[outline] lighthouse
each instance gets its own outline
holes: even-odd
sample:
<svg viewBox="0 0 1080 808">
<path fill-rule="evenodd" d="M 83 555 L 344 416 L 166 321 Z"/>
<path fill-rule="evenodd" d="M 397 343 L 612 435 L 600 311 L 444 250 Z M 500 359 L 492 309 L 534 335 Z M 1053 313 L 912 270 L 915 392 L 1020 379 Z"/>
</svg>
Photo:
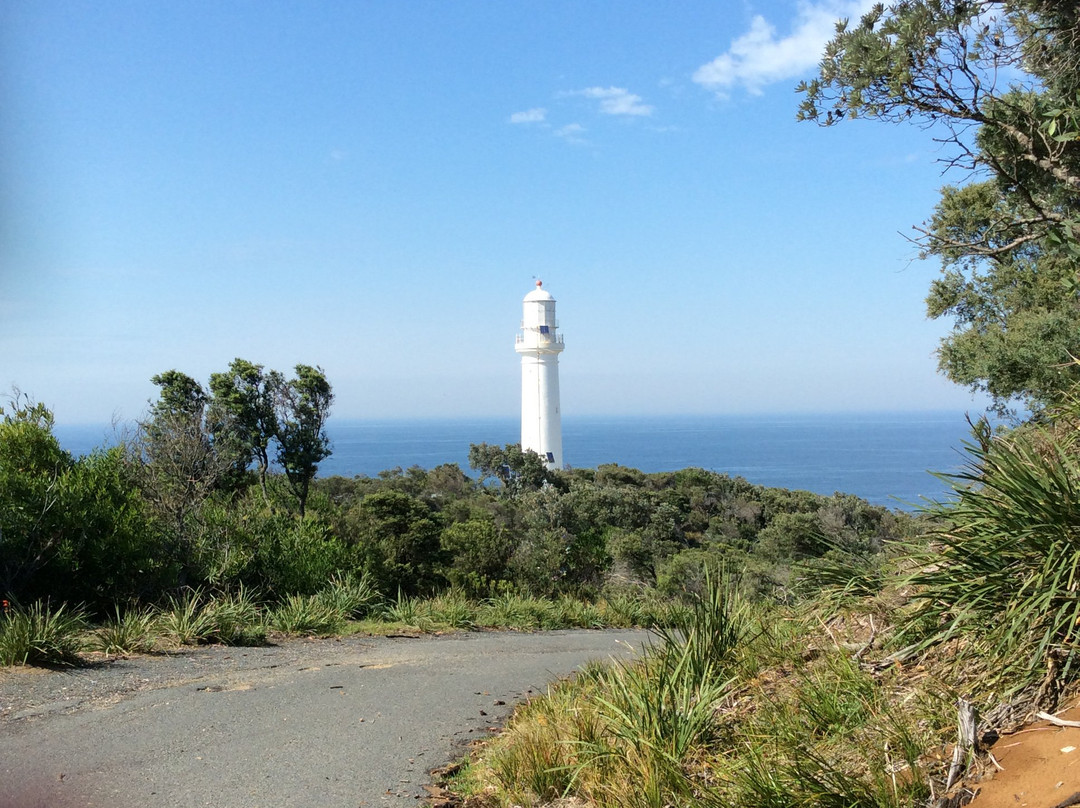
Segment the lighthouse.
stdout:
<svg viewBox="0 0 1080 808">
<path fill-rule="evenodd" d="M 537 280 L 535 289 L 524 297 L 521 331 L 516 338 L 515 349 L 522 358 L 521 449 L 535 451 L 550 469 L 559 469 L 563 467 L 561 421 L 558 370 L 558 358 L 564 347 L 562 336 L 557 333 L 558 325 L 555 316 L 555 300 L 551 294 L 542 288 L 542 281 Z"/>
</svg>

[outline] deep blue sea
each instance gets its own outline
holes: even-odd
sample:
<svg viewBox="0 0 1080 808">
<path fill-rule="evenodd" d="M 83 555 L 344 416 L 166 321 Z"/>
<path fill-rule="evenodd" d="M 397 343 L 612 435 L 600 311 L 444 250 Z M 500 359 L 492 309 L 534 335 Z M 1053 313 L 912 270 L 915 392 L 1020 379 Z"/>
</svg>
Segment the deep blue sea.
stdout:
<svg viewBox="0 0 1080 808">
<path fill-rule="evenodd" d="M 962 447 L 970 432 L 962 412 L 925 412 L 816 415 L 593 417 L 564 417 L 564 460 L 573 467 L 588 468 L 609 462 L 653 472 L 698 467 L 745 478 L 752 483 L 831 494 L 838 491 L 856 494 L 876 504 L 907 508 L 928 499 L 945 499 L 949 488 L 929 471 L 947 472 L 959 469 L 966 462 Z M 321 464 L 319 475 L 374 476 L 382 470 L 456 463 L 469 474 L 467 459 L 470 443 L 506 444 L 519 441 L 519 422 L 517 417 L 440 420 L 331 420 L 328 430 L 333 443 L 333 455 Z M 111 428 L 103 426 L 59 426 L 55 430 L 65 448 L 78 455 L 110 441 Z"/>
</svg>

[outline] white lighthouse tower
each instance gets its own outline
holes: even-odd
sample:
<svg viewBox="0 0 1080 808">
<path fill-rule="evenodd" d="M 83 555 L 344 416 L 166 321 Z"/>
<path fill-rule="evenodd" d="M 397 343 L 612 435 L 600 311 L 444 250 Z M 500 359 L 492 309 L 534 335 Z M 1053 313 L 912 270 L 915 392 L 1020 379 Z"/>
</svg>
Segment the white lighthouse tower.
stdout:
<svg viewBox="0 0 1080 808">
<path fill-rule="evenodd" d="M 550 293 L 542 289 L 542 281 L 536 281 L 536 288 L 524 297 L 521 333 L 516 338 L 515 350 L 521 355 L 522 369 L 521 442 L 522 450 L 533 450 L 542 458 L 549 469 L 560 469 L 563 465 L 560 402 L 558 374 L 558 355 L 564 350 L 563 337 L 557 333 L 558 324 L 555 317 L 555 300 Z"/>
</svg>

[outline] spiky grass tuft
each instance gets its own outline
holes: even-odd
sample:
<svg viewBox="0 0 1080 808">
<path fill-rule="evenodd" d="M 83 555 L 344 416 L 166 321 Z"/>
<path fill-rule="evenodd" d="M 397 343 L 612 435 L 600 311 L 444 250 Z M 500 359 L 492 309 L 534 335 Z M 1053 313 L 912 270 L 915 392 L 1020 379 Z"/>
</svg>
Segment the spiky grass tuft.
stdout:
<svg viewBox="0 0 1080 808">
<path fill-rule="evenodd" d="M 75 665 L 80 663 L 79 653 L 85 648 L 83 636 L 87 626 L 84 614 L 79 610 L 72 610 L 63 605 L 54 609 L 47 602 L 37 601 L 27 608 L 13 607 L 0 617 L 0 664 L 7 666 L 22 665 Z"/>
</svg>

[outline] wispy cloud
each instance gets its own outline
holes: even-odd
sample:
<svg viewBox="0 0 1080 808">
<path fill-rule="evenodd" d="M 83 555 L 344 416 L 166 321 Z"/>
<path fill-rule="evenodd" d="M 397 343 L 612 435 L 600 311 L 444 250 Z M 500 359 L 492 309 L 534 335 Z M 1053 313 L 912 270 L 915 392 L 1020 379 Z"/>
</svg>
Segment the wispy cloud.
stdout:
<svg viewBox="0 0 1080 808">
<path fill-rule="evenodd" d="M 521 124 L 542 122 L 546 120 L 547 110 L 544 108 L 533 108 L 514 113 L 509 117 L 510 124 Z"/>
<path fill-rule="evenodd" d="M 643 103 L 643 99 L 638 95 L 629 92 L 626 88 L 612 87 L 592 87 L 569 93 L 569 95 L 578 95 L 600 101 L 599 109 L 602 113 L 612 115 L 641 116 L 649 116 L 654 112 L 654 107 Z"/>
<path fill-rule="evenodd" d="M 571 143 L 586 143 L 583 134 L 587 129 L 579 123 L 571 123 L 554 130 L 555 135 Z"/>
<path fill-rule="evenodd" d="M 765 85 L 802 76 L 811 71 L 820 61 L 826 44 L 834 35 L 836 21 L 841 18 L 857 18 L 873 6 L 875 0 L 819 0 L 815 2 L 800 2 L 789 35 L 778 37 L 776 27 L 761 15 L 754 16 L 748 31 L 733 41 L 727 51 L 698 69 L 692 77 L 695 82 L 725 98 L 737 86 L 753 94 L 760 94 Z"/>
</svg>

